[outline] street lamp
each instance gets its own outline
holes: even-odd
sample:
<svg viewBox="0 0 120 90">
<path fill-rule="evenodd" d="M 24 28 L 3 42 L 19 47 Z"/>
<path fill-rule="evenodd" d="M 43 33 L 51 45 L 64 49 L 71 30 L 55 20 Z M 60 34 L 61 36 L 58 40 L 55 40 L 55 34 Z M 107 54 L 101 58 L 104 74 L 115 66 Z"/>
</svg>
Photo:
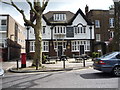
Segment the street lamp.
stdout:
<svg viewBox="0 0 120 90">
<path fill-rule="evenodd" d="M 27 49 L 26 47 L 26 50 L 27 58 L 29 58 L 29 51 L 28 47 L 29 49 L 28 44 L 29 46 L 29 34 L 30 26 L 28 24 L 24 23 L 25 26 L 27 30 L 27 34 L 26 45 L 28 48 Z"/>
<path fill-rule="evenodd" d="M 27 40 L 29 40 L 29 34 L 30 26 L 25 25 L 27 26 L 25 26 L 27 30 Z"/>
<path fill-rule="evenodd" d="M 91 50 L 90 48 L 91 52 L 93 51 L 92 44 L 92 26 L 89 27 L 90 31 L 90 42 Z"/>
<path fill-rule="evenodd" d="M 56 25 L 53 25 L 50 27 L 51 31 L 51 37 L 49 50 L 49 56 L 51 56 L 51 53 L 50 53 L 52 50 L 51 46 L 52 48 L 53 46 L 53 30 L 55 26 Z"/>
<path fill-rule="evenodd" d="M 90 31 L 90 39 L 92 39 L 92 26 L 89 27 Z"/>
</svg>

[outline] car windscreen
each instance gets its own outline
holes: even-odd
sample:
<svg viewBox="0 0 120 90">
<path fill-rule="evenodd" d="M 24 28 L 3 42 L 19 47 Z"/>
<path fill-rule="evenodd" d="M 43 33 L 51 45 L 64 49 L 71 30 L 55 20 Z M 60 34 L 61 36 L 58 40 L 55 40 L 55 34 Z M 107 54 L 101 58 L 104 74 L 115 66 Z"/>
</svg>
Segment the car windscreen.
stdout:
<svg viewBox="0 0 120 90">
<path fill-rule="evenodd" d="M 111 58 L 116 56 L 119 52 L 111 52 L 113 53 L 108 53 L 100 57 L 101 58 Z"/>
</svg>

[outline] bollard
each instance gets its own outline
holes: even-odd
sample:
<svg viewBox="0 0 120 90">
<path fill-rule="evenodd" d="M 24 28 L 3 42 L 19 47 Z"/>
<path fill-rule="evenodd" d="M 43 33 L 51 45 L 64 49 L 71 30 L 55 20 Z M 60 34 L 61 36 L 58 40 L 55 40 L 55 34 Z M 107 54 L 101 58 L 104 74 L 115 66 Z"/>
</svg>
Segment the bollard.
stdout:
<svg viewBox="0 0 120 90">
<path fill-rule="evenodd" d="M 62 54 L 61 59 L 63 62 L 63 69 L 65 69 L 65 60 L 66 56 L 64 54 L 63 56 Z"/>
<path fill-rule="evenodd" d="M 63 69 L 65 69 L 65 59 L 63 57 Z"/>
<path fill-rule="evenodd" d="M 36 59 L 36 60 L 36 69 L 37 71 L 39 66 L 38 59 Z"/>
<path fill-rule="evenodd" d="M 83 67 L 85 67 L 85 59 L 83 57 Z"/>
<path fill-rule="evenodd" d="M 19 69 L 19 65 L 18 60 L 16 60 L 17 64 L 17 71 Z"/>
</svg>

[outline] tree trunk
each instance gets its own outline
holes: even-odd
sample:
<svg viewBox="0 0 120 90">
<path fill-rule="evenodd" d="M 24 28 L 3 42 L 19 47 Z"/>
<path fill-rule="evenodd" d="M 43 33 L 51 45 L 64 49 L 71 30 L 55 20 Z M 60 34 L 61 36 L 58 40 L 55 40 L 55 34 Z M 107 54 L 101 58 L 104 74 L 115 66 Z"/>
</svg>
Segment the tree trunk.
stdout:
<svg viewBox="0 0 120 90">
<path fill-rule="evenodd" d="M 36 64 L 39 64 L 40 68 L 42 65 L 42 33 L 41 35 L 42 27 L 42 20 L 41 22 L 42 15 L 40 15 L 36 17 L 36 24 L 34 29 L 35 35 L 35 50 L 34 59 L 32 65 L 36 66 Z"/>
</svg>

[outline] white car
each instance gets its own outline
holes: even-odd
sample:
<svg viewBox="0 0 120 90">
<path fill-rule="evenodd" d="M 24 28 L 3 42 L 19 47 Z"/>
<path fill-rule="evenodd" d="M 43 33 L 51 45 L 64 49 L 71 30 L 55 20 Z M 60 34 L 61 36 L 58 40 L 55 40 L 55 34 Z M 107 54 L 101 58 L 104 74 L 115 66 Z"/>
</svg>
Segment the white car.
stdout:
<svg viewBox="0 0 120 90">
<path fill-rule="evenodd" d="M 0 76 L 4 76 L 4 70 L 0 68 Z"/>
</svg>

